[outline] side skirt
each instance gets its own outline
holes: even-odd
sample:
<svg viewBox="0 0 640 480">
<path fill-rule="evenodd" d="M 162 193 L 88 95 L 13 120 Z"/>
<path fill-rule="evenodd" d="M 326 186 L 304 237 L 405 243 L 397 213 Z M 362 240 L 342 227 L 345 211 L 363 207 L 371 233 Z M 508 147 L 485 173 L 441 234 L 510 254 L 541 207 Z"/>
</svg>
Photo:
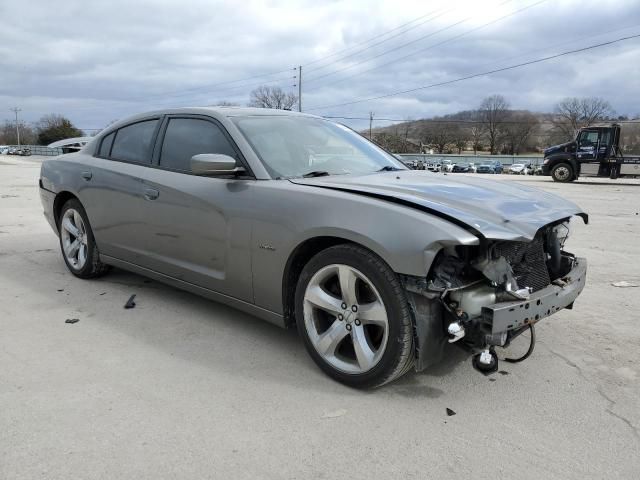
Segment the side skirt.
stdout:
<svg viewBox="0 0 640 480">
<path fill-rule="evenodd" d="M 232 307 L 265 320 L 282 328 L 286 328 L 283 316 L 271 311 L 241 300 L 196 285 L 122 260 L 109 256 L 101 254 L 99 259 L 104 263 L 110 265 L 147 277 L 151 278 L 160 282 L 198 295 L 209 299 Z"/>
</svg>

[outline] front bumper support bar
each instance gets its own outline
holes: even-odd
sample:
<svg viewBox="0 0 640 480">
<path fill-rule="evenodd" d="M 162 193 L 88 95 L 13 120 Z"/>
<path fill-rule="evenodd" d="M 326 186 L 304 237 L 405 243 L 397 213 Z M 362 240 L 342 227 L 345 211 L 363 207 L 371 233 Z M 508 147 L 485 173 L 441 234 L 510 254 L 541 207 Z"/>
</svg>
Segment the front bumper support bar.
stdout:
<svg viewBox="0 0 640 480">
<path fill-rule="evenodd" d="M 581 292 L 586 282 L 587 262 L 585 258 L 576 258 L 572 269 L 565 276 L 543 289 L 531 294 L 528 300 L 501 302 L 482 308 L 482 315 L 483 321 L 492 326 L 492 335 L 519 329 L 529 324 L 534 324 L 543 318 L 551 315 L 561 309 L 570 307 Z"/>
</svg>

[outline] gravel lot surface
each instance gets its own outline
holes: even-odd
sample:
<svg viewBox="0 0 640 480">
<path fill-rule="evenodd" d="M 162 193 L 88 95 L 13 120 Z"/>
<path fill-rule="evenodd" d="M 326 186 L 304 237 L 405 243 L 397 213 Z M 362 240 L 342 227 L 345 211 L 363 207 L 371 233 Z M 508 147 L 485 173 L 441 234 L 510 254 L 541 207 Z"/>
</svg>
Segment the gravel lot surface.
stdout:
<svg viewBox="0 0 640 480">
<path fill-rule="evenodd" d="M 0 156 L 0 479 L 96 479 L 231 478 L 235 479 L 338 478 L 413 478 L 534 479 L 638 478 L 640 467 L 640 287 L 614 287 L 613 283 L 623 281 L 640 286 L 640 180 L 589 179 L 568 185 L 553 183 L 549 177 L 490 176 L 500 181 L 520 182 L 562 195 L 580 204 L 591 216 L 590 226 L 576 225 L 567 249 L 589 259 L 589 281 L 573 310 L 564 310 L 538 324 L 538 346 L 530 359 L 521 364 L 501 363 L 501 374 L 486 377 L 474 371 L 468 359 L 452 346 L 446 363 L 372 392 L 353 391 L 328 379 L 314 366 L 296 335 L 229 308 L 119 270 L 99 280 L 82 281 L 69 274 L 59 252 L 58 241 L 42 215 L 37 186 L 40 159 Z M 122 307 L 131 294 L 136 294 L 136 308 L 127 311 Z M 79 323 L 65 324 L 68 318 L 79 318 Z M 457 413 L 448 417 L 447 407 Z"/>
</svg>

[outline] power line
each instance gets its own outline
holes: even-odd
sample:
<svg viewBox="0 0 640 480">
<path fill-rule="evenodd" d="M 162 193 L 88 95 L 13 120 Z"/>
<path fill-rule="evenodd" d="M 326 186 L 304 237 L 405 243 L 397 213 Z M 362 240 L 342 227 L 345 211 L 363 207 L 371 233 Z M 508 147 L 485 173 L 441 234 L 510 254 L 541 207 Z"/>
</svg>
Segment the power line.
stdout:
<svg viewBox="0 0 640 480">
<path fill-rule="evenodd" d="M 309 70 L 309 72 L 312 72 L 323 69 L 333 64 L 352 57 L 361 53 L 384 43 L 390 40 L 406 33 L 420 26 L 430 22 L 440 17 L 454 9 L 449 9 L 439 14 L 434 17 L 430 18 L 394 35 L 385 39 L 372 44 L 364 48 L 351 53 L 345 56 L 339 58 L 325 65 L 320 66 Z M 374 38 L 369 41 L 376 40 Z M 437 13 L 437 10 L 433 11 Z"/>
<path fill-rule="evenodd" d="M 613 44 L 640 37 L 640 34 L 637 34 L 585 47 L 578 49 L 568 51 L 553 55 L 505 67 L 461 77 L 447 81 L 437 83 L 382 95 L 338 104 L 327 105 L 309 108 L 308 110 L 314 110 L 345 106 L 404 94 L 450 84 L 486 75 L 488 75 L 543 62 L 553 59 Z"/>
<path fill-rule="evenodd" d="M 489 26 L 500 21 L 513 16 L 547 1 L 548 0 L 541 0 L 537 2 L 529 5 L 481 25 L 439 42 L 417 50 L 407 55 L 394 59 L 390 61 L 332 82 L 328 85 L 332 85 L 381 68 L 415 56 L 416 54 L 424 52 L 445 44 L 453 42 L 465 36 Z M 382 53 L 368 59 L 350 65 L 325 75 L 319 76 L 309 80 L 311 82 L 315 80 L 339 73 L 380 57 L 416 42 L 413 41 Z M 456 26 L 469 20 L 475 17 L 469 17 L 419 39 L 421 40 Z M 314 90 L 320 87 L 318 87 L 310 90 Z"/>
</svg>

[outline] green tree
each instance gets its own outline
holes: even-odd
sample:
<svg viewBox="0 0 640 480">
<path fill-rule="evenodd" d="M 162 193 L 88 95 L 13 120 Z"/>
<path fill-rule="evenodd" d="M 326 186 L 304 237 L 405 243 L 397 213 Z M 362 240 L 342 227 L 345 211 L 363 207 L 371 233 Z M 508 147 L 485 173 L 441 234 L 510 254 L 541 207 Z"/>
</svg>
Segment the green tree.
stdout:
<svg viewBox="0 0 640 480">
<path fill-rule="evenodd" d="M 38 124 L 37 130 L 38 134 L 38 143 L 41 145 L 47 145 L 56 141 L 70 138 L 83 136 L 83 132 L 74 126 L 70 120 L 58 114 L 50 114 L 41 118 Z"/>
</svg>

